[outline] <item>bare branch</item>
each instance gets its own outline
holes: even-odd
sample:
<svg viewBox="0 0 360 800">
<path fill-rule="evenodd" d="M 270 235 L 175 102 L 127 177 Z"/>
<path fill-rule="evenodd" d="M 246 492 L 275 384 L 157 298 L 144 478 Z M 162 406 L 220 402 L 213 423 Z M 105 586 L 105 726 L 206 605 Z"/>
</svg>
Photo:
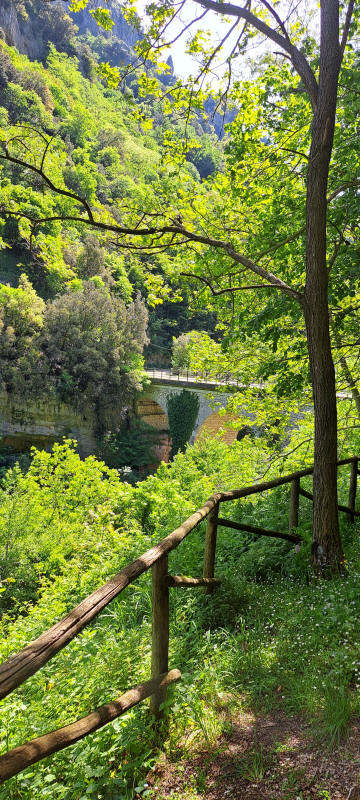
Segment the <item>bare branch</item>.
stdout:
<svg viewBox="0 0 360 800">
<path fill-rule="evenodd" d="M 171 40 L 165 44 L 161 44 L 155 45 L 152 48 L 154 51 L 164 49 L 165 45 L 167 49 L 175 43 L 183 36 L 185 32 L 193 26 L 193 24 L 198 22 L 206 16 L 208 12 L 207 8 L 203 13 L 193 19 L 183 27 L 181 31 Z M 173 21 L 174 17 L 167 23 L 169 24 Z M 165 28 L 160 34 L 163 35 Z"/>
<path fill-rule="evenodd" d="M 195 83 L 199 82 L 201 78 L 207 71 L 210 65 L 227 40 L 231 35 L 233 31 L 236 27 L 238 23 L 236 19 L 235 24 L 233 24 L 219 43 L 212 51 L 205 64 L 200 71 L 195 79 Z"/>
<path fill-rule="evenodd" d="M 342 61 L 349 33 L 354 7 L 354 0 L 349 0 L 343 31 L 342 38 L 340 46 L 340 61 Z"/>
<path fill-rule="evenodd" d="M 274 8 L 266 1 L 268 0 L 261 0 L 262 4 L 266 7 L 269 12 L 274 18 L 278 24 L 288 42 L 291 46 L 291 42 L 287 32 L 286 27 Z"/>
<path fill-rule="evenodd" d="M 287 38 L 261 20 L 246 7 L 237 6 L 230 2 L 218 2 L 218 0 L 194 0 L 194 2 L 223 16 L 234 16 L 238 19 L 244 19 L 254 28 L 283 49 L 291 58 L 294 67 L 303 81 L 309 95 L 313 108 L 317 106 L 318 89 L 318 85 L 314 74 L 308 62 L 302 53 L 292 43 L 288 37 Z"/>
</svg>

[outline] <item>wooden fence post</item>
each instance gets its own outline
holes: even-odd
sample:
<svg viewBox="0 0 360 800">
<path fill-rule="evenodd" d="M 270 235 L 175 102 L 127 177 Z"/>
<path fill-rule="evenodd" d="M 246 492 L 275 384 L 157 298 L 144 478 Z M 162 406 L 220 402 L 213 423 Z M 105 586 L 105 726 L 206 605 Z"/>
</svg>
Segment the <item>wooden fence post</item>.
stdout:
<svg viewBox="0 0 360 800">
<path fill-rule="evenodd" d="M 290 502 L 289 525 L 289 531 L 290 533 L 297 529 L 299 522 L 299 505 L 300 483 L 300 478 L 296 478 L 291 481 Z"/>
<path fill-rule="evenodd" d="M 206 533 L 205 546 L 204 561 L 203 578 L 214 578 L 215 557 L 216 549 L 217 529 L 218 519 L 219 503 L 217 503 L 207 517 Z M 212 593 L 214 589 L 213 585 L 206 588 L 206 593 Z"/>
<path fill-rule="evenodd" d="M 157 678 L 160 674 L 168 672 L 169 625 L 169 589 L 167 584 L 168 566 L 168 557 L 164 556 L 152 566 L 152 667 L 151 674 L 152 678 Z M 159 706 L 165 701 L 166 695 L 166 688 L 161 688 L 152 696 L 151 703 L 151 707 L 155 715 L 158 719 L 164 715 Z"/>
<path fill-rule="evenodd" d="M 351 510 L 349 514 L 349 519 L 353 524 L 355 520 L 355 515 L 354 515 L 356 499 L 357 481 L 358 463 L 358 459 L 354 459 L 351 463 L 350 483 L 349 490 L 349 498 L 348 505 Z"/>
</svg>

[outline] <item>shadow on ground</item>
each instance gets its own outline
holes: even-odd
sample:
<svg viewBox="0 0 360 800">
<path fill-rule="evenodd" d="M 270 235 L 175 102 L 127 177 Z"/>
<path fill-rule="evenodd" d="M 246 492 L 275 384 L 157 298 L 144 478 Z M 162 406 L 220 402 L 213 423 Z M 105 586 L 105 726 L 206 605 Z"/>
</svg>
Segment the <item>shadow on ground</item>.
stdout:
<svg viewBox="0 0 360 800">
<path fill-rule="evenodd" d="M 360 784 L 360 720 L 352 726 L 347 743 L 330 753 L 319 745 L 315 746 L 311 739 L 309 725 L 298 717 L 289 718 L 283 712 L 279 711 L 272 714 L 254 715 L 243 713 L 233 718 L 227 725 L 227 733 L 222 735 L 211 749 L 198 749 L 190 754 L 183 750 L 162 760 L 148 777 L 150 796 L 157 800 L 201 800 L 285 800 L 347 800 L 350 794 L 351 800 L 360 800 L 360 792 L 354 788 Z"/>
</svg>

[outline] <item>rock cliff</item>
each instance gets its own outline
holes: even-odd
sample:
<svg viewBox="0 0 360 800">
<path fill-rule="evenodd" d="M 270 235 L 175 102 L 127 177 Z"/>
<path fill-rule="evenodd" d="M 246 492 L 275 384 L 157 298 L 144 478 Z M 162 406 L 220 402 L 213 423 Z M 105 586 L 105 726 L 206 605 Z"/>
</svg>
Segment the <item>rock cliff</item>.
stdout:
<svg viewBox="0 0 360 800">
<path fill-rule="evenodd" d="M 96 440 L 94 434 L 95 423 L 94 412 L 90 409 L 80 414 L 66 404 L 39 400 L 24 403 L 20 398 L 13 398 L 5 392 L 0 392 L 0 448 L 9 448 L 17 452 L 26 452 L 33 446 L 43 449 L 50 449 L 56 440 L 61 440 L 64 436 L 78 440 L 78 452 L 83 458 L 96 451 Z"/>
<path fill-rule="evenodd" d="M 133 46 L 139 37 L 139 33 L 129 26 L 123 17 L 120 5 L 117 0 L 110 0 L 108 5 L 114 24 L 111 33 L 100 29 L 88 11 L 102 5 L 101 0 L 90 0 L 88 8 L 74 14 L 68 11 L 69 2 L 62 0 L 0 0 L 0 26 L 7 44 L 16 47 L 19 51 L 27 55 L 32 59 L 45 60 L 49 42 L 53 43 L 59 51 L 73 51 L 71 42 L 76 33 L 81 34 L 90 33 L 95 36 L 99 35 L 123 42 L 129 49 Z"/>
</svg>

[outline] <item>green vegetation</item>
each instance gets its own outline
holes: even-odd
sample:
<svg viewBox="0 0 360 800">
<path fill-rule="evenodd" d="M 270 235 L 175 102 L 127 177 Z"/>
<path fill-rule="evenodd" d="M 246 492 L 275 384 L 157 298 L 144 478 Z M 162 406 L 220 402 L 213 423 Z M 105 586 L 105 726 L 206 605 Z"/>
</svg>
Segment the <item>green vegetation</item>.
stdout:
<svg viewBox="0 0 360 800">
<path fill-rule="evenodd" d="M 184 389 L 179 393 L 173 393 L 168 396 L 166 401 L 169 424 L 170 435 L 172 443 L 171 455 L 172 457 L 180 451 L 184 452 L 189 441 L 197 420 L 199 409 L 199 399 L 197 393 Z"/>
<path fill-rule="evenodd" d="M 57 52 L 52 43 L 43 63 L 32 62 L 0 40 L 0 124 L 2 140 L 17 139 L 18 123 L 22 124 L 21 133 L 36 160 L 47 136 L 53 137 L 44 162 L 55 184 L 64 187 L 68 195 L 56 198 L 44 191 L 41 180 L 15 163 L 0 162 L 2 208 L 9 205 L 13 211 L 2 216 L 0 235 L 3 246 L 0 267 L 4 284 L 0 297 L 2 384 L 7 392 L 21 396 L 52 395 L 79 408 L 91 405 L 96 413 L 98 433 L 113 427 L 106 411 L 114 407 L 129 409 L 134 391 L 141 388 L 143 377 L 143 347 L 148 344 L 147 325 L 153 341 L 148 352 L 167 359 L 172 333 L 189 327 L 191 315 L 189 304 L 176 287 L 170 289 L 167 282 L 168 257 L 164 252 L 151 256 L 121 251 L 111 232 L 93 232 L 73 219 L 62 222 L 62 217 L 72 210 L 72 198 L 77 196 L 98 209 L 104 223 L 121 220 L 124 204 L 130 213 L 140 205 L 150 210 L 161 197 L 167 197 L 174 179 L 174 169 L 162 160 L 163 143 L 168 123 L 164 114 L 158 113 L 153 130 L 149 129 L 127 91 L 105 87 L 93 68 L 90 74 L 84 71 L 82 43 L 76 56 Z M 222 159 L 208 133 L 203 143 L 198 139 L 199 127 L 192 129 L 191 139 L 198 150 L 204 149 L 204 160 L 210 158 L 211 146 L 215 153 L 213 171 Z M 191 161 L 176 169 L 176 179 L 191 186 L 201 180 Z M 39 11 L 38 3 L 26 11 L 34 22 Z M 161 348 L 155 349 L 161 321 Z M 18 216 L 16 209 L 21 207 L 26 214 L 26 220 Z M 44 216 L 51 218 L 45 225 L 36 223 Z M 174 131 L 182 124 L 173 120 Z"/>
<path fill-rule="evenodd" d="M 162 99 L 164 113 L 177 120 L 163 132 L 164 161 L 180 179 L 177 185 L 163 185 L 156 195 L 134 195 L 132 208 L 122 202 L 121 225 L 117 217 L 106 218 L 103 205 L 94 217 L 94 186 L 87 181 L 79 195 L 79 175 L 64 173 L 68 187 L 72 180 L 75 191 L 59 184 L 46 172 L 45 159 L 52 151 L 52 140 L 41 135 L 39 162 L 30 162 L 27 153 L 37 151 L 36 139 L 29 144 L 22 135 L 12 138 L 3 158 L 8 164 L 25 167 L 33 176 L 40 176 L 52 191 L 51 200 L 71 199 L 72 207 L 62 211 L 61 221 L 90 225 L 94 229 L 118 234 L 122 248 L 152 256 L 166 253 L 167 266 L 172 267 L 177 279 L 185 277 L 201 287 L 198 296 L 208 302 L 220 297 L 222 324 L 229 329 L 224 341 L 242 342 L 252 327 L 251 343 L 260 344 L 264 327 L 267 353 L 263 370 L 265 379 L 272 378 L 279 395 L 300 396 L 311 388 L 316 419 L 314 457 L 315 471 L 313 555 L 319 570 L 340 571 L 343 558 L 336 498 L 337 426 L 336 381 L 331 336 L 340 348 L 342 320 L 357 309 L 358 281 L 351 281 L 357 253 L 357 226 L 356 111 L 352 96 L 358 62 L 357 40 L 359 17 L 352 0 L 346 12 L 335 0 L 320 5 L 319 36 L 308 36 L 312 17 L 301 19 L 294 9 L 284 22 L 269 3 L 253 12 L 240 6 L 231 9 L 221 4 L 206 4 L 202 17 L 211 10 L 229 21 L 235 16 L 231 31 L 215 44 L 203 29 L 190 32 L 189 51 L 201 59 L 198 74 L 185 81 L 172 81 L 170 93 L 157 75 L 172 68 L 159 62 L 161 50 L 171 45 L 172 25 L 178 14 L 176 3 L 154 3 L 149 6 L 150 25 L 135 46 L 138 69 L 130 64 L 125 76 L 136 70 L 137 96 L 143 100 L 140 113 L 144 130 L 152 128 L 152 101 Z M 227 86 L 220 85 L 219 104 L 230 97 L 237 111 L 226 147 L 224 169 L 202 183 L 197 181 L 192 168 L 182 182 L 186 156 L 199 144 L 191 139 L 196 120 L 208 101 L 203 86 L 221 57 L 225 56 Z M 232 60 L 242 54 L 250 38 L 260 34 L 279 49 L 259 60 L 250 79 L 232 81 Z M 354 350 L 350 346 L 350 365 L 347 355 L 340 355 L 341 370 L 360 410 L 360 397 L 353 374 Z M 112 88 L 120 82 L 120 69 L 102 63 L 100 73 Z M 105 30 L 113 27 L 110 14 L 91 10 L 94 17 Z M 126 20 L 140 27 L 132 3 L 123 4 Z M 7 213 L 29 220 L 20 203 Z M 155 297 L 166 297 L 166 290 L 155 279 Z M 179 255 L 185 248 L 190 257 L 185 271 Z M 239 36 L 232 50 L 228 38 L 236 27 Z M 40 228 L 51 220 L 44 212 L 35 227 Z M 25 114 L 25 100 L 18 91 L 20 112 Z M 193 17 L 183 30 L 187 32 L 198 19 Z M 292 334 L 292 352 L 287 351 L 290 330 Z M 44 126 L 38 106 L 34 111 Z M 203 175 L 210 175 L 206 162 Z M 75 9 L 89 4 L 84 0 Z M 271 293 L 256 291 L 271 288 Z"/>
<path fill-rule="evenodd" d="M 161 744 L 155 737 L 146 703 L 71 748 L 32 767 L 0 789 L 0 798 L 35 800 L 39 797 L 66 800 L 131 798 L 144 790 L 145 775 L 156 760 L 159 746 L 185 756 L 191 740 L 211 748 L 222 730 L 219 708 L 226 697 L 244 709 L 273 709 L 280 705 L 285 712 L 305 714 L 312 725 L 310 733 L 328 745 L 336 744 L 347 731 L 353 714 L 359 713 L 359 681 L 357 653 L 360 641 L 358 527 L 344 522 L 342 530 L 347 557 L 346 575 L 331 582 L 313 579 L 309 573 L 310 503 L 302 501 L 300 532 L 305 540 L 298 553 L 290 543 L 267 540 L 219 529 L 216 573 L 223 583 L 212 597 L 193 591 L 171 593 L 170 665 L 180 667 L 184 677 L 169 697 L 170 733 Z M 268 454 L 246 439 L 229 447 L 214 439 L 204 440 L 183 454 L 178 454 L 170 466 L 161 465 L 156 474 L 134 488 L 120 482 L 117 474 L 91 457 L 82 462 L 68 443 L 54 446 L 53 454 L 35 452 L 30 470 L 23 476 L 16 468 L 5 481 L 0 504 L 2 599 L 2 659 L 17 651 L 113 574 L 176 526 L 213 491 L 250 483 Z M 5 749 L 79 717 L 150 674 L 151 586 L 149 573 L 127 589 L 79 637 L 2 703 L 1 738 Z M 265 497 L 255 496 L 225 509 L 230 516 L 286 530 L 288 515 L 288 489 L 281 487 Z M 205 529 L 199 528 L 171 555 L 170 568 L 174 574 L 201 575 Z M 341 471 L 340 497 L 346 500 L 348 468 Z"/>
<path fill-rule="evenodd" d="M 171 591 L 170 666 L 180 667 L 184 677 L 166 701 L 169 726 L 156 727 L 145 703 L 73 747 L 30 768 L 0 789 L 0 800 L 130 800 L 157 796 L 145 780 L 161 749 L 179 757 L 200 741 L 211 754 L 224 729 L 221 706 L 303 715 L 314 738 L 329 749 L 344 741 L 360 708 L 358 650 L 360 645 L 359 526 L 342 517 L 339 536 L 336 479 L 336 457 L 359 454 L 358 340 L 354 333 L 359 313 L 358 236 L 358 9 L 350 20 L 341 5 L 342 47 L 337 33 L 337 0 L 321 2 L 322 39 L 312 18 L 301 20 L 296 9 L 283 24 L 269 3 L 237 6 L 240 39 L 231 51 L 227 34 L 217 47 L 201 29 L 192 34 L 187 49 L 199 58 L 199 75 L 182 83 L 159 54 L 177 14 L 177 3 L 156 1 L 148 7 L 149 30 L 124 42 L 118 34 L 124 19 L 112 1 L 107 9 L 91 8 L 92 22 L 104 28 L 100 37 L 84 22 L 87 0 L 73 0 L 71 14 L 56 13 L 50 3 L 42 18 L 40 0 L 10 0 L 26 26 L 38 26 L 36 45 L 40 61 L 31 61 L 0 39 L 0 329 L 1 387 L 12 397 L 57 399 L 97 413 L 98 454 L 81 461 L 74 442 L 55 443 L 52 453 L 33 451 L 31 461 L 6 471 L 6 454 L 1 457 L 0 518 L 0 656 L 3 661 L 41 633 L 115 573 L 177 527 L 215 491 L 235 488 L 315 462 L 315 474 L 303 484 L 314 496 L 314 516 L 307 497 L 300 502 L 300 546 L 219 528 L 216 571 L 222 585 L 213 595 Z M 151 578 L 148 572 L 121 594 L 65 649 L 1 703 L 0 745 L 5 750 L 76 719 L 149 676 L 151 657 Z M 168 399 L 173 461 L 146 475 L 157 463 L 158 434 L 134 417 L 134 394 L 144 386 L 144 347 L 153 363 L 168 364 L 173 340 L 173 370 L 188 369 L 200 376 L 234 377 L 244 386 L 230 395 L 228 406 L 239 439 L 229 446 L 216 437 L 186 448 L 198 411 L 198 398 L 186 390 Z M 265 496 L 253 495 L 222 510 L 232 519 L 270 529 L 287 531 L 289 490 L 282 486 Z M 203 569 L 204 523 L 170 556 L 170 573 L 198 576 Z M 259 31 L 281 49 L 271 54 L 268 48 L 248 73 L 231 81 L 233 61 Z M 268 768 L 267 754 L 258 743 L 237 765 L 239 777 L 248 781 L 262 781 Z M 226 100 L 236 112 L 222 143 L 214 134 Z M 218 99 L 207 85 L 218 56 L 226 61 Z M 348 504 L 349 467 L 338 474 L 339 502 Z M 189 788 L 189 798 L 206 794 L 206 775 L 199 771 L 197 785 Z M 140 27 L 132 3 L 124 3 L 125 19 Z M 289 773 L 284 791 L 290 798 L 298 783 Z M 124 423 L 112 425 L 115 405 Z M 75 36 L 76 8 L 79 12 L 80 35 Z M 223 16 L 226 3 L 215 8 Z"/>
<path fill-rule="evenodd" d="M 156 454 L 156 449 L 159 444 L 159 432 L 143 420 L 137 418 L 133 415 L 128 415 L 118 431 L 105 433 L 99 451 L 100 455 L 109 467 L 117 468 L 124 480 L 134 483 L 156 469 L 159 464 L 159 459 Z"/>
<path fill-rule="evenodd" d="M 0 287 L 0 351 L 2 359 L 1 380 L 7 391 L 19 395 L 41 397 L 44 393 L 81 408 L 88 403 L 96 409 L 97 423 L 100 432 L 108 409 L 115 405 L 120 407 L 130 400 L 135 389 L 140 387 L 143 370 L 142 348 L 147 340 L 146 334 L 147 314 L 143 303 L 138 297 L 126 307 L 122 299 L 109 291 L 100 280 L 90 279 L 45 304 L 32 287 L 26 275 L 21 275 L 18 288 L 6 286 Z"/>
<path fill-rule="evenodd" d="M 188 301 L 166 284 L 167 258 L 164 253 L 150 257 L 120 251 L 111 233 L 95 233 L 73 221 L 62 222 L 60 218 L 72 208 L 70 197 L 51 198 L 38 179 L 14 163 L 0 162 L 2 208 L 9 203 L 14 212 L 2 215 L 0 266 L 3 283 L 0 293 L 1 386 L 10 394 L 22 397 L 53 397 L 82 410 L 93 407 L 98 435 L 110 432 L 102 452 L 112 466 L 133 466 L 137 477 L 146 466 L 156 463 L 151 444 L 129 458 L 130 441 L 120 456 L 112 411 L 131 411 L 134 393 L 143 387 L 143 349 L 149 342 L 147 327 L 156 344 L 159 319 L 162 331 L 160 354 L 166 358 L 173 331 L 189 327 L 191 314 Z M 148 129 L 127 93 L 105 87 L 93 68 L 88 75 L 84 69 L 82 48 L 77 40 L 78 55 L 69 55 L 70 37 L 66 53 L 58 53 L 52 43 L 42 63 L 32 62 L 0 40 L 0 124 L 2 141 L 17 135 L 17 122 L 36 159 L 44 142 L 42 135 L 53 137 L 45 162 L 54 182 L 98 208 L 104 222 L 120 219 L 124 203 L 129 210 L 139 204 L 150 209 L 155 203 L 155 198 L 167 194 L 174 177 L 172 168 L 162 162 L 162 143 L 167 125 L 164 115 L 159 114 L 153 131 Z M 177 172 L 181 180 L 192 184 L 200 180 L 195 168 L 186 163 Z M 36 23 L 39 9 L 37 3 L 17 10 Z M 27 220 L 18 218 L 16 208 L 26 209 Z M 44 215 L 52 218 L 45 226 L 36 224 Z M 204 147 L 208 158 L 211 148 L 208 134 Z M 40 39 L 46 27 L 46 19 L 38 29 Z M 73 30 L 68 17 L 63 33 Z M 160 302 L 161 315 L 155 314 Z M 114 446 L 118 454 L 114 462 Z"/>
</svg>

